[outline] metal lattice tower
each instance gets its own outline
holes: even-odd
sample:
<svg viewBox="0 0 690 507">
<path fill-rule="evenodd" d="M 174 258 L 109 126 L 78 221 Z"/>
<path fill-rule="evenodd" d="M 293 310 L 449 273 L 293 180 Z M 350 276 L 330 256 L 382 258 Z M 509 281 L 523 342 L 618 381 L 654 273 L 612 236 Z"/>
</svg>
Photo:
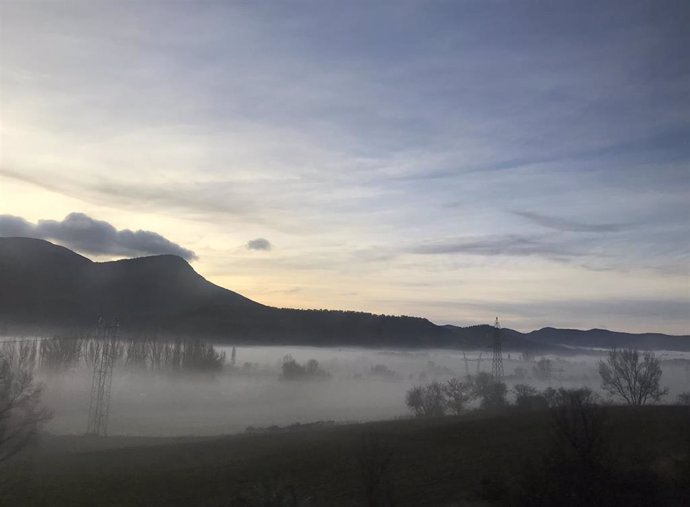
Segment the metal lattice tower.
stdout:
<svg viewBox="0 0 690 507">
<path fill-rule="evenodd" d="M 494 382 L 498 383 L 502 382 L 504 373 L 502 356 L 501 333 L 501 328 L 498 317 L 496 317 L 494 329 L 493 343 L 492 373 Z"/>
<path fill-rule="evenodd" d="M 118 324 L 107 325 L 103 319 L 99 319 L 96 339 L 97 352 L 94 358 L 92 384 L 91 388 L 87 434 L 107 436 L 107 430 L 110 406 L 110 399 L 113 370 L 118 345 L 117 340 Z"/>
</svg>

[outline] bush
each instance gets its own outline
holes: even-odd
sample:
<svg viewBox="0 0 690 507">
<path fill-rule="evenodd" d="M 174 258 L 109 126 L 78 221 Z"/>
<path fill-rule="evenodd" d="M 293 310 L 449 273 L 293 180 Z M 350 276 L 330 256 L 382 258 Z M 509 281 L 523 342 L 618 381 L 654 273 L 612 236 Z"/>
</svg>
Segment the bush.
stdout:
<svg viewBox="0 0 690 507">
<path fill-rule="evenodd" d="M 471 383 L 463 382 L 456 378 L 450 378 L 444 386 L 444 393 L 446 397 L 446 406 L 453 414 L 459 414 L 464 411 L 467 403 L 473 399 L 472 387 Z"/>
<path fill-rule="evenodd" d="M 446 408 L 446 400 L 443 385 L 437 382 L 434 382 L 426 386 L 416 386 L 410 389 L 406 394 L 406 404 L 416 416 L 441 416 L 445 414 Z"/>
<path fill-rule="evenodd" d="M 532 369 L 534 378 L 538 379 L 536 380 L 546 381 L 550 379 L 552 374 L 553 368 L 551 360 L 546 358 L 541 358 Z"/>
<path fill-rule="evenodd" d="M 288 380 L 322 379 L 326 379 L 331 377 L 329 373 L 319 367 L 318 361 L 311 359 L 303 366 L 296 362 L 292 356 L 287 355 L 283 358 L 282 369 L 282 378 Z"/>
<path fill-rule="evenodd" d="M 690 406 L 690 392 L 683 392 L 685 393 L 680 393 L 677 397 L 677 403 L 680 405 Z"/>
<path fill-rule="evenodd" d="M 548 403 L 546 397 L 538 392 L 536 388 L 525 384 L 518 384 L 513 387 L 516 397 L 515 404 L 518 408 L 527 410 L 544 409 L 548 407 Z"/>
</svg>

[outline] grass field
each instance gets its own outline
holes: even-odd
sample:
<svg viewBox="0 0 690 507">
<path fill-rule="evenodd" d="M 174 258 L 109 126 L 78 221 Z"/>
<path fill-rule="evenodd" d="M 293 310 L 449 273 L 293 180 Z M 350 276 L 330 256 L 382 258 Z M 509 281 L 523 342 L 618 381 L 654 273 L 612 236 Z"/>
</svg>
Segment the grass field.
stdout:
<svg viewBox="0 0 690 507">
<path fill-rule="evenodd" d="M 43 436 L 34 449 L 3 467 L 3 500 L 7 505 L 64 507 L 121 506 L 235 506 L 241 497 L 253 498 L 257 506 L 267 492 L 292 487 L 304 505 L 333 506 L 365 505 L 364 488 L 367 464 L 390 454 L 389 487 L 396 505 L 486 505 L 486 485 L 492 477 L 507 488 L 515 484 L 524 468 L 539 464 L 551 440 L 551 420 L 548 412 L 522 413 L 512 411 L 502 414 L 472 413 L 463 417 L 399 420 L 201 439 L 159 439 L 116 437 L 100 438 Z M 615 406 L 608 415 L 612 449 L 621 462 L 630 467 L 648 466 L 664 480 L 678 480 L 676 463 L 687 458 L 690 409 L 682 407 L 648 407 L 636 410 Z M 364 441 L 377 444 L 364 448 Z"/>
</svg>

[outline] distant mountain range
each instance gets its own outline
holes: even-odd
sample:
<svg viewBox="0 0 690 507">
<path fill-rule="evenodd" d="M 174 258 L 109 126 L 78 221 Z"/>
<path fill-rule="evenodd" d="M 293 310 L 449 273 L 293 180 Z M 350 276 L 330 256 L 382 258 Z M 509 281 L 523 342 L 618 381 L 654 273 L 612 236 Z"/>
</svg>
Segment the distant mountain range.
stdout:
<svg viewBox="0 0 690 507">
<path fill-rule="evenodd" d="M 123 332 L 136 336 L 148 333 L 181 336 L 198 336 L 222 342 L 242 344 L 298 344 L 324 346 L 420 347 L 487 348 L 491 342 L 493 327 L 486 325 L 468 327 L 438 326 L 426 319 L 416 317 L 377 315 L 361 312 L 283 309 L 266 306 L 213 284 L 202 277 L 182 258 L 168 255 L 155 256 L 100 263 L 94 262 L 68 249 L 43 240 L 24 238 L 0 238 L 0 333 L 21 333 L 87 332 L 93 329 L 99 317 L 118 322 Z M 631 346 L 647 349 L 690 350 L 690 336 L 677 337 L 660 334 L 629 334 L 597 329 L 585 331 L 545 328 L 528 334 L 504 328 L 502 335 L 505 350 L 566 351 L 573 347 L 604 348 Z"/>
</svg>

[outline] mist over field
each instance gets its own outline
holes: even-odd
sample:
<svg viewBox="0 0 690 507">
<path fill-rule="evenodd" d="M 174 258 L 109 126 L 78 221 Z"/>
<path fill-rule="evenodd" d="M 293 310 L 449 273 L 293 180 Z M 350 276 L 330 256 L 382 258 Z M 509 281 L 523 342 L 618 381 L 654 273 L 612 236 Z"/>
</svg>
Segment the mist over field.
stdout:
<svg viewBox="0 0 690 507">
<path fill-rule="evenodd" d="M 151 371 L 118 362 L 114 368 L 108 434 L 113 435 L 146 436 L 203 436 L 242 432 L 251 427 L 256 428 L 328 421 L 339 423 L 368 421 L 412 416 L 405 405 L 405 392 L 413 386 L 491 370 L 491 351 L 424 350 L 255 346 L 237 347 L 235 365 L 231 364 L 232 347 L 220 346 L 215 349 L 226 354 L 226 363 L 221 370 L 196 372 Z M 588 387 L 599 393 L 601 381 L 597 368 L 606 353 L 594 350 L 579 350 L 568 356 L 546 355 L 525 356 L 515 352 L 504 352 L 505 380 L 509 389 L 516 384 L 528 384 L 540 389 L 548 387 Z M 35 377 L 45 385 L 43 402 L 55 414 L 45 428 L 49 433 L 79 435 L 86 432 L 92 371 L 84 362 L 63 371 L 38 370 Z M 662 382 L 670 391 L 665 400 L 672 401 L 690 385 L 690 353 L 658 351 L 663 371 Z M 313 358 L 327 375 L 306 380 L 282 378 L 282 365 L 286 355 L 303 365 Z M 552 369 L 550 378 L 538 378 L 534 369 L 541 358 L 551 359 Z"/>
</svg>

